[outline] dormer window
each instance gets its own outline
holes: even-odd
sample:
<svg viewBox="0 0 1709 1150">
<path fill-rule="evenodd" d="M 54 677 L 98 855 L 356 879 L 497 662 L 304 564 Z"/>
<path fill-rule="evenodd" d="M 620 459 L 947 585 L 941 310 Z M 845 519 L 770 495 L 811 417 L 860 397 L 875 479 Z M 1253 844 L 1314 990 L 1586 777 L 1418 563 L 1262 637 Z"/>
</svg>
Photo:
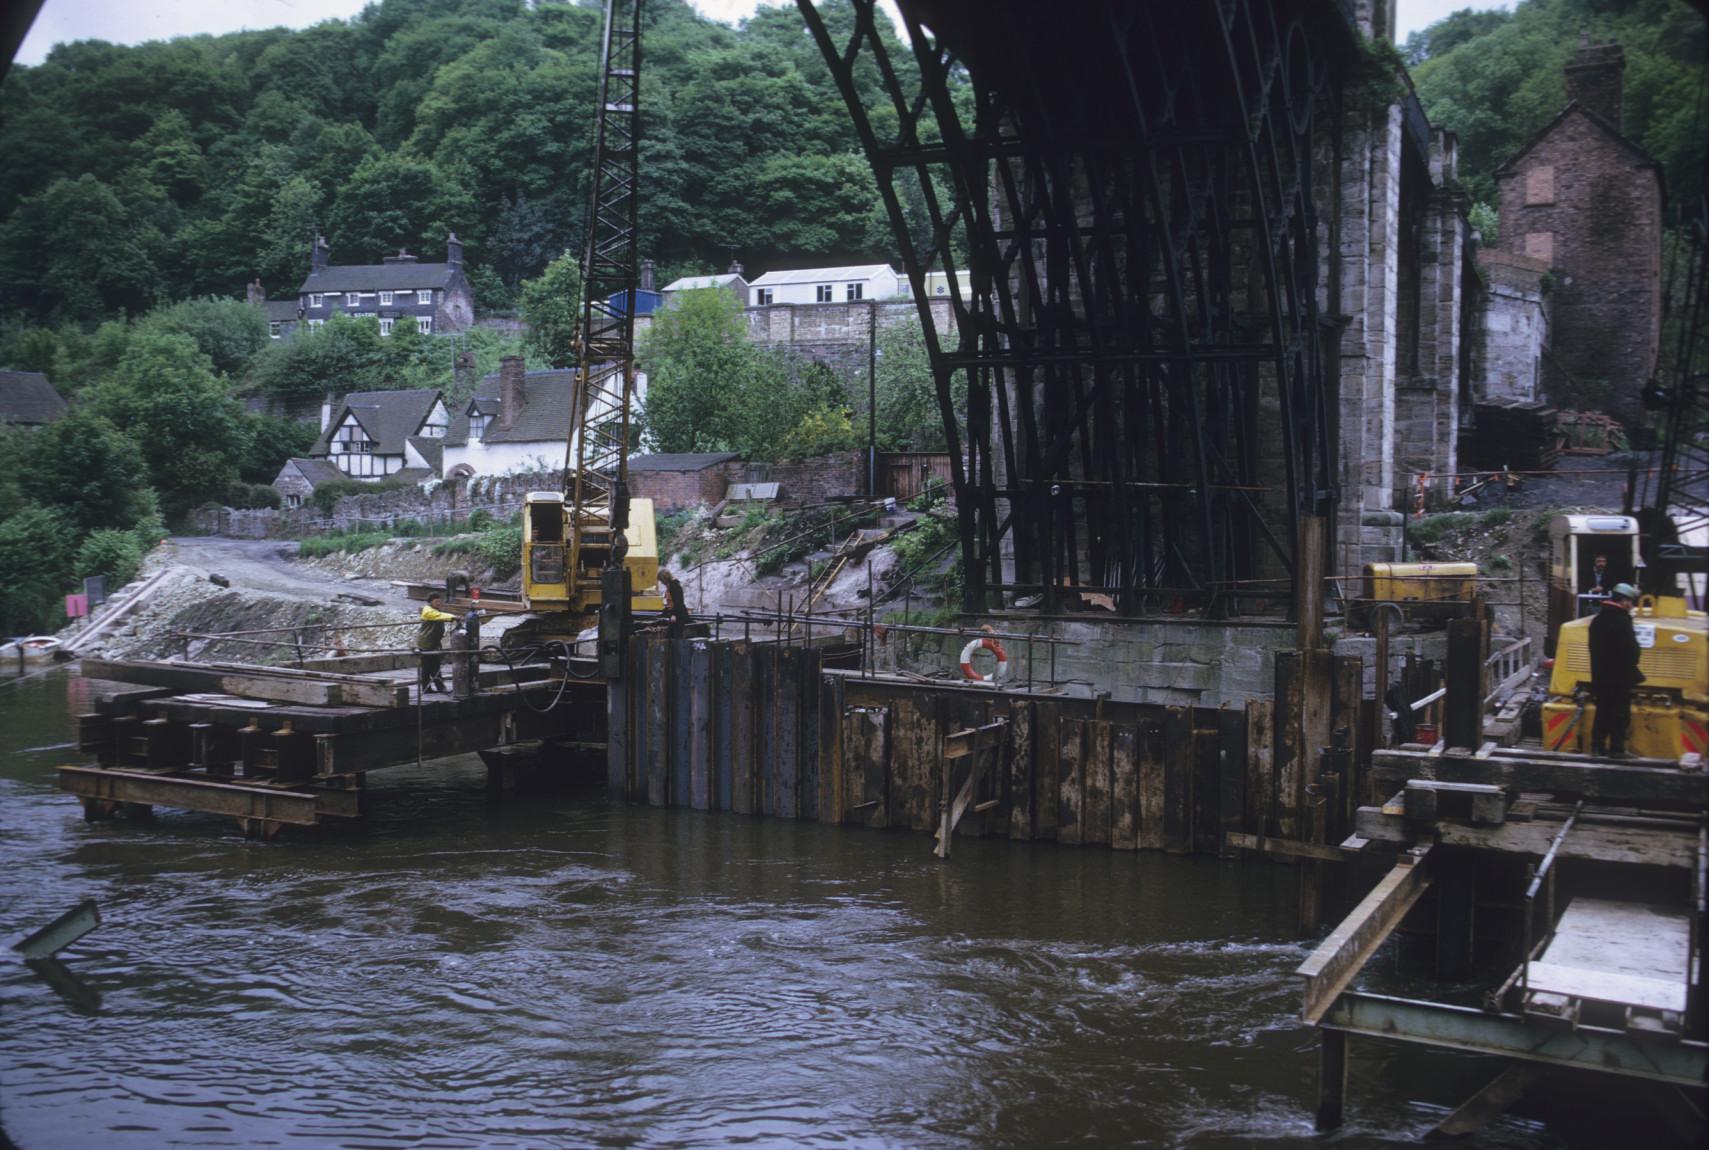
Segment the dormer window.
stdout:
<svg viewBox="0 0 1709 1150">
<path fill-rule="evenodd" d="M 378 293 L 380 306 L 391 306 L 393 303 L 394 293 L 390 291 L 381 291 Z"/>
<path fill-rule="evenodd" d="M 469 420 L 470 439 L 484 439 L 485 433 L 491 422 L 492 416 L 472 411 Z"/>
</svg>

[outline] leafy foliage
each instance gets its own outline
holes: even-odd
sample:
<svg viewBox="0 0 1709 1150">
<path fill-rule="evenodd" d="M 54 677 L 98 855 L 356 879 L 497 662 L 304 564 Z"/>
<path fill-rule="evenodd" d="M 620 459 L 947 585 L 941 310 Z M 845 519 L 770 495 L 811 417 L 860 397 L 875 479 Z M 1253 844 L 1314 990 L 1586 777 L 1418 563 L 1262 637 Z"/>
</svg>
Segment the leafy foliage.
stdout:
<svg viewBox="0 0 1709 1150">
<path fill-rule="evenodd" d="M 96 40 L 60 45 L 41 66 L 12 68 L 0 89 L 0 143 L 9 162 L 0 174 L 0 278 L 6 305 L 40 319 L 92 321 L 144 311 L 154 301 L 232 294 L 257 275 L 276 297 L 289 295 L 306 271 L 309 242 L 324 232 L 339 263 L 374 259 L 403 247 L 432 252 L 452 229 L 466 242 L 470 279 L 512 298 L 563 251 L 578 249 L 587 201 L 600 23 L 599 6 L 554 0 L 379 0 L 348 20 L 121 47 Z M 805 256 L 834 265 L 888 260 L 894 254 L 872 179 L 840 94 L 794 8 L 761 8 L 737 30 L 698 16 L 683 0 L 653 0 L 645 9 L 643 250 L 663 266 L 701 271 L 725 265 L 724 243 L 739 245 L 750 268 Z M 833 0 L 822 6 L 834 36 L 854 30 L 853 5 Z M 869 106 L 878 106 L 876 73 L 865 65 L 856 78 Z M 900 68 L 910 64 L 887 21 L 879 23 Z"/>
<path fill-rule="evenodd" d="M 1402 55 L 1418 63 L 1412 77 L 1430 119 L 1460 135 L 1460 176 L 1474 200 L 1496 202 L 1494 172 L 1566 104 L 1563 67 L 1576 51 L 1581 37 L 1618 42 L 1625 52 L 1624 133 L 1663 164 L 1671 204 L 1692 204 L 1701 193 L 1706 131 L 1694 118 L 1705 53 L 1705 25 L 1701 15 L 1681 0 L 1524 0 L 1513 12 L 1460 10 L 1410 37 Z"/>
<path fill-rule="evenodd" d="M 28 633 L 44 627 L 54 617 L 56 602 L 71 579 L 77 536 L 55 513 L 42 506 L 33 505 L 0 522 L 0 570 L 6 573 L 0 584 L 0 634 L 13 635 Z"/>
<path fill-rule="evenodd" d="M 109 588 L 115 589 L 133 580 L 141 566 L 146 548 L 135 532 L 108 528 L 94 531 L 84 539 L 77 551 L 75 563 L 77 574 L 84 576 L 105 576 Z"/>
</svg>

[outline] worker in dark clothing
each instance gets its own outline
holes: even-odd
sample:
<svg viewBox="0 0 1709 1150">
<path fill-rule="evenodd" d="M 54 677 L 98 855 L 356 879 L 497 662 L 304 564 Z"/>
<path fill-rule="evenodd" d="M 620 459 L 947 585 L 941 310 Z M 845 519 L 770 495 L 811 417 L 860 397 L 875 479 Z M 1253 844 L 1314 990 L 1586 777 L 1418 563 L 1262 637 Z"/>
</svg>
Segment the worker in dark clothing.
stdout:
<svg viewBox="0 0 1709 1150">
<path fill-rule="evenodd" d="M 457 616 L 442 610 L 443 597 L 438 591 L 429 595 L 427 603 L 420 612 L 416 649 L 421 652 L 420 682 L 422 694 L 433 690 L 444 694 L 447 689 L 441 676 L 442 650 L 447 622 L 456 622 Z"/>
<path fill-rule="evenodd" d="M 1588 638 L 1592 686 L 1596 707 L 1592 737 L 1593 753 L 1624 758 L 1633 687 L 1645 681 L 1639 666 L 1641 653 L 1631 616 L 1632 605 L 1637 597 L 1637 591 L 1628 583 L 1618 583 L 1612 589 L 1611 597 L 1604 602 L 1589 625 Z"/>
<path fill-rule="evenodd" d="M 1585 594 L 1605 595 L 1609 593 L 1612 578 L 1608 570 L 1608 562 L 1606 554 L 1599 553 L 1594 558 L 1591 583 Z"/>
<path fill-rule="evenodd" d="M 687 608 L 684 591 L 681 584 L 668 570 L 660 569 L 658 579 L 664 602 L 664 613 L 669 629 L 668 633 L 671 638 L 683 638 L 687 624 L 692 622 L 692 615 Z"/>
</svg>

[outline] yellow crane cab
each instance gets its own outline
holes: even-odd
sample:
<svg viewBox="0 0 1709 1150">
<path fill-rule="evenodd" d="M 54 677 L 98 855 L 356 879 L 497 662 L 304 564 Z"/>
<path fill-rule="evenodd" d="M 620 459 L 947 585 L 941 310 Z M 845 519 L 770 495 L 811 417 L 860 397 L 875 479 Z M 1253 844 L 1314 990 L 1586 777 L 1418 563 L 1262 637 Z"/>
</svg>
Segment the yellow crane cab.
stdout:
<svg viewBox="0 0 1709 1150">
<path fill-rule="evenodd" d="M 1598 555 L 1607 556 L 1606 587 L 1619 582 L 1639 583 L 1640 531 L 1636 517 L 1619 514 L 1566 514 L 1554 516 L 1549 527 L 1548 653 L 1554 653 L 1556 637 L 1566 623 L 1595 613 L 1603 596 L 1587 594 L 1594 581 L 1594 565 Z"/>
<path fill-rule="evenodd" d="M 1643 595 L 1633 610 L 1634 628 L 1640 649 L 1640 669 L 1646 680 L 1633 691 L 1627 746 L 1629 752 L 1643 758 L 1678 760 L 1689 754 L 1703 756 L 1709 749 L 1709 624 L 1703 611 L 1691 609 L 1683 597 Z M 1569 620 L 1560 629 L 1542 720 L 1543 745 L 1545 750 L 1590 753 L 1596 706 L 1588 691 L 1591 681 L 1588 635 L 1591 617 Z"/>
<path fill-rule="evenodd" d="M 525 495 L 522 518 L 522 591 L 524 605 L 536 613 L 567 612 L 579 618 L 598 609 L 601 597 L 598 571 L 570 572 L 572 559 L 565 498 L 562 492 L 542 491 Z M 656 590 L 659 565 L 653 503 L 651 499 L 630 499 L 629 524 L 623 533 L 628 545 L 623 564 L 629 570 L 633 610 L 658 611 L 664 606 Z M 603 533 L 603 528 L 583 528 L 583 539 Z"/>
</svg>

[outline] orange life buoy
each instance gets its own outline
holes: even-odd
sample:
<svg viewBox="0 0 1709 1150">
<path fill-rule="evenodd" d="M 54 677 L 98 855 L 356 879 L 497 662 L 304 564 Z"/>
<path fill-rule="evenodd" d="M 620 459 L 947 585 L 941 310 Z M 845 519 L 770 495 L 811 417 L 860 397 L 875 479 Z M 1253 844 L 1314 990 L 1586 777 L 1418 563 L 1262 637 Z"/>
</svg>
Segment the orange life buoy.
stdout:
<svg viewBox="0 0 1709 1150">
<path fill-rule="evenodd" d="M 972 639 L 963 649 L 960 656 L 960 669 L 967 679 L 978 682 L 992 682 L 1006 677 L 1008 666 L 1006 653 L 1000 644 L 994 639 L 986 637 Z M 981 648 L 988 650 L 995 656 L 996 666 L 993 674 L 981 674 L 974 669 L 971 663 L 972 656 Z"/>
</svg>

